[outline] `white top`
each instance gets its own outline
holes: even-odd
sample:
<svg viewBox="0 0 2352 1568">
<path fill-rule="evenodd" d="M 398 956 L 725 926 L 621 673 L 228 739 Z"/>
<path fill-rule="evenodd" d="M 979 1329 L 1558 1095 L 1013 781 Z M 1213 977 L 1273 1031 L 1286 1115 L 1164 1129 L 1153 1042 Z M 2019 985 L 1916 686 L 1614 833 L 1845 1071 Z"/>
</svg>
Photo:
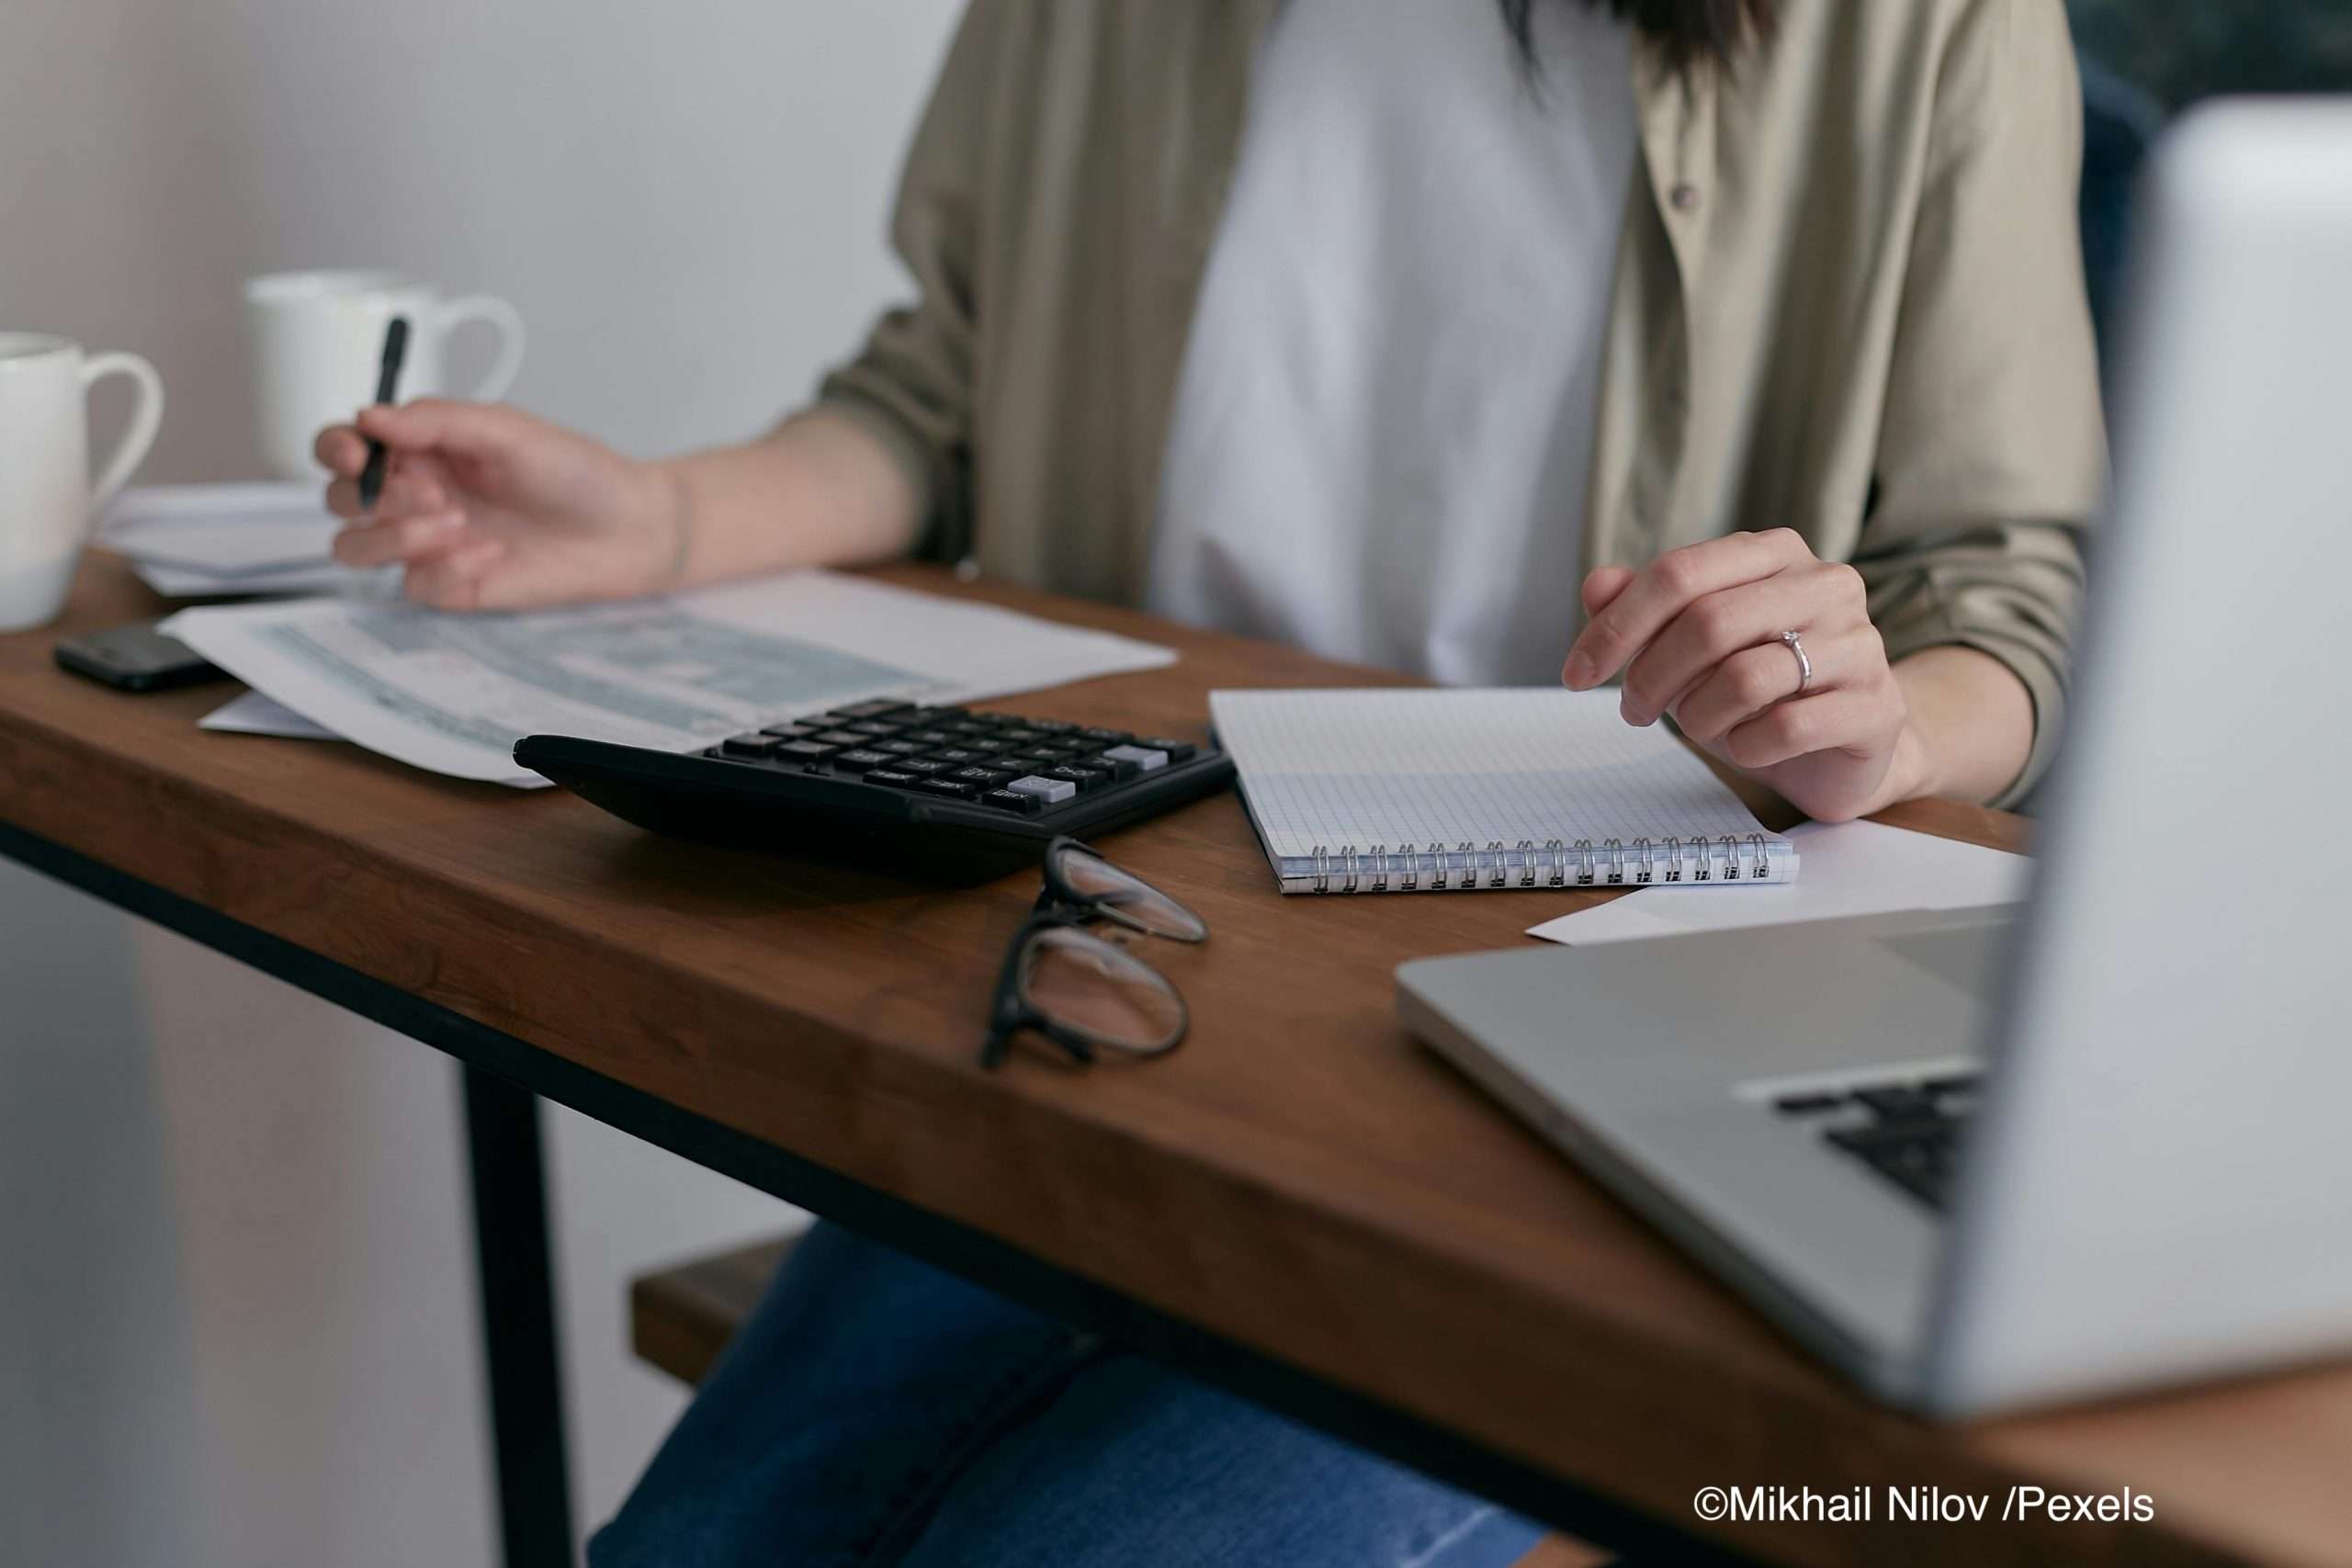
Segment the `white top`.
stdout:
<svg viewBox="0 0 2352 1568">
<path fill-rule="evenodd" d="M 1526 76 L 1497 7 L 1458 0 L 1289 0 L 1260 47 L 1246 130 L 1223 222 L 1208 263 L 1175 400 L 1148 592 L 1150 607 L 1172 616 L 1462 684 L 1555 683 L 1570 637 L 1605 316 L 1635 138 L 1627 29 L 1594 6 L 1537 6 L 1538 76 Z"/>
</svg>

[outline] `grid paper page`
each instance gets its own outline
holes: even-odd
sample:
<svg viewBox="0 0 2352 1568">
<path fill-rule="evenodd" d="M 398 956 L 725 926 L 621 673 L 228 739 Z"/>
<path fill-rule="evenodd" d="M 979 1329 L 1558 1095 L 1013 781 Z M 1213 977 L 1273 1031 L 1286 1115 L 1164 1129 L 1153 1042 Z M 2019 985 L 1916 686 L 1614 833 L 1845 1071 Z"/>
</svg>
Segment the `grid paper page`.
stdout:
<svg viewBox="0 0 2352 1568">
<path fill-rule="evenodd" d="M 1706 838 L 1762 832 L 1761 826 L 1724 784 L 1662 726 L 1638 729 L 1622 720 L 1616 691 L 1469 689 L 1213 691 L 1210 708 L 1219 740 L 1236 761 L 1249 805 L 1272 857 L 1301 860 L 1324 850 L 1503 844 Z"/>
</svg>

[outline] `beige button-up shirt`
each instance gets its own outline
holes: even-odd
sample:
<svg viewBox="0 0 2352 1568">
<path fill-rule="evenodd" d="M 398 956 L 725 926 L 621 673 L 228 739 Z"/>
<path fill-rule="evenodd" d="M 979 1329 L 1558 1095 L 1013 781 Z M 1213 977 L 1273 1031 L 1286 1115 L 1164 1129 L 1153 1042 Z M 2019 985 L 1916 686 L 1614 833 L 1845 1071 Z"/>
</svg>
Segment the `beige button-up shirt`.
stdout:
<svg viewBox="0 0 2352 1568">
<path fill-rule="evenodd" d="M 2035 700 L 2032 758 L 2004 800 L 2018 798 L 2046 769 L 2062 721 L 2068 652 L 2083 592 L 2077 536 L 2103 492 L 2106 452 L 2075 211 L 2082 132 L 2076 69 L 2060 0 L 1782 0 L 1775 34 L 1731 68 L 1678 72 L 1645 43 L 1634 54 L 1642 155 L 1620 242 L 1584 533 L 1585 565 L 1643 563 L 1664 549 L 1743 529 L 1795 527 L 1820 555 L 1860 569 L 1892 659 L 1940 644 L 1979 648 L 2015 671 Z M 1251 61 L 1278 0 L 973 0 L 910 152 L 893 231 L 919 297 L 880 321 L 862 354 L 825 381 L 823 401 L 864 419 L 902 457 L 926 501 L 929 550 L 1046 588 L 1131 603 L 1140 599 L 1171 400 L 1200 280 L 1238 146 Z M 1493 6 L 1460 0 L 1464 25 L 1503 25 Z M 1576 583 L 1561 584 L 1563 615 L 1576 615 Z"/>
</svg>

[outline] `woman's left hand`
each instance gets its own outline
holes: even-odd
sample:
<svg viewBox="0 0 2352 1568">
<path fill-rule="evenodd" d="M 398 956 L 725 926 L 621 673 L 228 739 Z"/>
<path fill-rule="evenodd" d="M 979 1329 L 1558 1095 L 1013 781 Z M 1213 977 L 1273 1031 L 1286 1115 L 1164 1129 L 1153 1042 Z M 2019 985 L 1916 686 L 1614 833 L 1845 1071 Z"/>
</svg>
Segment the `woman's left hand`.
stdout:
<svg viewBox="0 0 2352 1568">
<path fill-rule="evenodd" d="M 1849 820 L 1919 793 L 1925 755 L 1879 633 L 1869 617 L 1863 580 L 1850 565 L 1821 561 L 1793 529 L 1734 535 L 1668 551 L 1639 571 L 1607 566 L 1589 575 L 1581 592 L 1590 620 L 1569 651 L 1562 679 L 1571 690 L 1589 690 L 1624 671 L 1621 709 L 1629 723 L 1645 726 L 1670 713 L 1686 737 L 1768 784 L 1815 819 Z M 1811 681 L 1800 690 L 1800 662 L 1781 634 L 1796 631 L 1811 664 Z"/>
</svg>

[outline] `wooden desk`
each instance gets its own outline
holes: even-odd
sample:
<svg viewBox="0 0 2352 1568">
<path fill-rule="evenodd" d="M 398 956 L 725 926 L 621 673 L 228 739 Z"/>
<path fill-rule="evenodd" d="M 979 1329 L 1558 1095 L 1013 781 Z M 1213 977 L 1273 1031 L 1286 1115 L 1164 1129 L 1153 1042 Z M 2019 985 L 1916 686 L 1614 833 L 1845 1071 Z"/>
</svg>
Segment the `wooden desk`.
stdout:
<svg viewBox="0 0 2352 1568">
<path fill-rule="evenodd" d="M 1151 1066 L 1076 1072 L 1033 1055 L 991 1076 L 973 1062 L 980 1011 L 1003 946 L 1035 891 L 1031 874 L 967 892 L 650 838 L 565 795 L 452 784 L 342 746 L 211 735 L 192 727 L 222 689 L 126 698 L 53 670 L 54 637 L 159 611 L 117 561 L 97 557 L 83 573 L 64 626 L 0 640 L 0 848 L 542 1093 L 1351 1436 L 1641 1556 L 1715 1545 L 1797 1562 L 2352 1561 L 2352 1371 L 2337 1368 L 2216 1391 L 1991 1425 L 1940 1429 L 1869 1406 L 1802 1355 L 1398 1029 L 1390 972 L 1408 956 L 1516 944 L 1524 927 L 1593 896 L 1542 893 L 1280 899 L 1237 800 L 1226 795 L 1114 838 L 1110 852 L 1201 910 L 1215 934 L 1202 950 L 1154 949 L 1193 1008 L 1192 1043 Z M 1173 670 L 1090 682 L 1004 705 L 1170 734 L 1200 734 L 1212 685 L 1365 683 L 1380 677 L 1281 649 L 908 567 L 881 576 L 1177 644 Z M 1690 1504 L 1703 1484 L 2003 1491 L 2015 1483 L 2152 1495 L 2153 1524 L 1702 1528 Z M 2022 824 L 1991 811 L 1923 804 L 1889 814 L 1899 824 L 2014 848 Z"/>
</svg>

